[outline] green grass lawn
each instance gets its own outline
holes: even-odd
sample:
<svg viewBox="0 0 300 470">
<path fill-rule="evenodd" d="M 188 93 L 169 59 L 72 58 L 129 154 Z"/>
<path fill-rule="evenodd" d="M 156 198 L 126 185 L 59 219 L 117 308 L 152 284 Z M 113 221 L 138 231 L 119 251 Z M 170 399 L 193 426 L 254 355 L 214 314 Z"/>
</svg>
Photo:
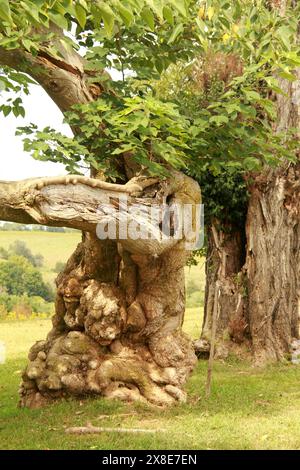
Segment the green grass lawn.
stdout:
<svg viewBox="0 0 300 470">
<path fill-rule="evenodd" d="M 238 361 L 233 358 L 225 363 L 216 362 L 214 370 L 212 394 L 209 400 L 204 397 L 207 361 L 200 361 L 187 385 L 188 403 L 163 410 L 139 404 L 128 404 L 100 399 L 86 399 L 81 402 L 70 400 L 39 410 L 18 409 L 17 405 L 19 384 L 29 348 L 37 340 L 44 339 L 51 326 L 50 320 L 30 320 L 22 322 L 14 321 L 0 322 L 0 341 L 6 342 L 7 362 L 0 366 L 0 449 L 282 449 L 300 449 L 300 388 L 300 367 L 282 364 L 264 369 L 255 369 L 248 363 Z M 80 239 L 80 233 L 0 232 L 0 246 L 7 248 L 15 239 L 24 240 L 33 253 L 42 253 L 45 259 L 43 274 L 49 280 L 56 277 L 52 270 L 57 261 L 66 261 Z M 65 434 L 65 427 L 85 425 L 90 422 L 99 427 L 140 427 L 167 431 L 149 435 L 104 433 L 100 435 L 72 436 Z M 203 313 L 203 307 L 187 308 L 184 330 L 194 338 L 199 337 Z M 192 291 L 198 288 L 203 295 L 205 278 L 203 259 L 197 267 L 186 268 L 187 286 L 192 285 Z"/>
<path fill-rule="evenodd" d="M 163 410 L 139 404 L 132 405 L 100 399 L 87 399 L 79 403 L 73 399 L 39 410 L 18 409 L 17 404 L 21 370 L 25 365 L 28 348 L 36 340 L 44 338 L 50 326 L 50 320 L 34 320 L 23 322 L 0 322 L 0 341 L 7 343 L 7 362 L 0 366 L 0 449 L 289 449 L 300 449 L 300 392 L 299 388 L 300 374 L 300 367 L 284 364 L 263 369 L 255 369 L 250 364 L 232 359 L 227 363 L 216 362 L 214 370 L 212 394 L 208 401 L 204 393 L 207 365 L 207 361 L 200 361 L 187 385 L 188 403 Z M 98 435 L 72 436 L 65 434 L 65 427 L 85 425 L 90 422 L 95 426 L 155 429 L 167 431 L 148 435 L 105 433 Z M 199 321 L 199 313 L 197 309 L 188 309 L 185 330 L 197 336 L 196 327 Z"/>
</svg>

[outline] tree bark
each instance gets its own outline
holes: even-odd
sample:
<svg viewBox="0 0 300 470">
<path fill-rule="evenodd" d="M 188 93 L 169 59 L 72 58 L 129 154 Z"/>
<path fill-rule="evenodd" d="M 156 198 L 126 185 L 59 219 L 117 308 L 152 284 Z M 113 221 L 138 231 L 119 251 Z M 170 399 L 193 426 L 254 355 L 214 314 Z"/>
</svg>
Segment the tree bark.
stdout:
<svg viewBox="0 0 300 470">
<path fill-rule="evenodd" d="M 290 353 L 292 340 L 299 338 L 300 297 L 299 274 L 300 225 L 299 220 L 299 164 L 285 163 L 275 170 L 266 170 L 258 175 L 251 175 L 248 186 L 249 198 L 245 230 L 246 234 L 246 246 L 240 233 L 231 232 L 219 246 L 211 227 L 208 239 L 207 279 L 204 322 L 201 338 L 209 343 L 212 315 L 214 304 L 212 295 L 216 280 L 221 281 L 220 314 L 218 325 L 218 346 L 216 354 L 224 357 L 233 344 L 240 343 L 251 347 L 256 363 L 261 364 L 282 359 Z M 287 127 L 298 127 L 296 101 L 291 94 L 297 93 L 300 84 L 299 80 L 290 90 L 289 99 L 284 105 L 280 99 L 283 113 L 288 119 Z M 227 274 L 224 268 L 226 258 L 231 260 Z M 280 113 L 279 118 L 280 126 L 285 121 Z M 206 342 L 199 345 L 208 348 Z"/>
<path fill-rule="evenodd" d="M 299 260 L 300 236 L 298 190 L 299 173 L 300 165 L 296 164 L 265 173 L 256 178 L 250 188 L 250 197 L 246 229 L 248 242 L 246 263 L 248 290 L 250 329 L 254 353 L 256 361 L 260 363 L 282 359 L 290 350 L 291 343 L 293 338 L 299 338 Z"/>
<path fill-rule="evenodd" d="M 299 287 L 299 244 L 300 240 L 299 209 L 299 161 L 295 165 L 285 161 L 277 170 L 266 170 L 260 175 L 255 175 L 253 182 L 249 187 L 250 191 L 250 196 L 246 228 L 248 245 L 247 247 L 246 268 L 248 280 L 248 292 L 250 327 L 254 354 L 257 364 L 281 359 L 291 351 L 292 338 L 299 339 L 300 292 Z M 292 82 L 280 78 L 280 86 L 284 93 L 277 95 L 277 115 L 276 132 L 286 132 L 292 128 L 297 129 L 295 137 L 299 140 L 300 110 L 300 72 L 299 68 L 293 72 L 298 79 Z M 288 4 L 294 5 L 295 1 L 280 0 L 271 2 L 271 8 L 279 10 L 280 15 L 284 15 Z M 299 42 L 299 31 L 297 39 Z"/>
<path fill-rule="evenodd" d="M 53 25 L 51 25 L 51 32 L 55 33 L 55 37 L 51 41 L 50 45 L 56 49 L 61 54 L 61 60 L 53 58 L 48 51 L 49 44 L 41 44 L 39 52 L 35 57 L 24 49 L 6 49 L 0 46 L 0 64 L 28 74 L 42 86 L 62 112 L 68 111 L 74 104 L 80 104 L 91 102 L 100 95 L 102 90 L 101 83 L 101 73 L 99 76 L 99 84 L 91 84 L 87 82 L 88 74 L 84 69 L 85 63 L 84 59 L 69 46 L 59 40 L 63 37 L 63 32 Z"/>
<path fill-rule="evenodd" d="M 216 337 L 215 356 L 223 358 L 227 356 L 230 346 L 231 341 L 237 344 L 241 344 L 248 336 L 247 302 L 246 301 L 244 281 L 244 275 L 241 271 L 245 261 L 245 235 L 242 230 L 232 226 L 231 223 L 221 224 L 216 219 L 207 229 L 206 287 L 205 292 L 204 317 L 202 328 L 201 339 L 196 344 L 196 350 L 199 355 L 205 355 L 205 351 L 209 350 L 211 336 L 213 313 L 215 309 L 215 294 L 216 286 L 218 283 L 220 294 L 218 300 L 218 308 L 219 312 L 216 330 Z"/>
</svg>

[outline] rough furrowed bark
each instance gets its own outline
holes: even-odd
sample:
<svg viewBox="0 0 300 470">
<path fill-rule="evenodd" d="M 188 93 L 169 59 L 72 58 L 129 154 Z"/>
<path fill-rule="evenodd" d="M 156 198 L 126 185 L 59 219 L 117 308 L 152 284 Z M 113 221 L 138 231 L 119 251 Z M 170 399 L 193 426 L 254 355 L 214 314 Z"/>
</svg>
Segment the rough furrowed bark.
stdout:
<svg viewBox="0 0 300 470">
<path fill-rule="evenodd" d="M 300 247 L 299 202 L 299 165 L 287 164 L 278 169 L 266 171 L 251 178 L 248 189 L 250 194 L 246 225 L 246 247 L 240 234 L 230 233 L 222 237 L 218 231 L 215 237 L 213 229 L 208 237 L 207 280 L 204 323 L 201 338 L 196 344 L 196 351 L 202 352 L 209 351 L 209 344 L 211 328 L 211 321 L 214 304 L 213 289 L 217 280 L 220 282 L 221 292 L 219 299 L 219 311 L 216 355 L 224 357 L 230 349 L 240 352 L 245 351 L 244 346 L 252 352 L 256 363 L 261 365 L 267 362 L 279 361 L 290 354 L 293 339 L 299 338 L 299 251 Z M 242 344 L 242 351 L 236 348 L 236 344 Z"/>
<path fill-rule="evenodd" d="M 270 172 L 256 179 L 251 189 L 251 196 L 246 227 L 248 243 L 246 268 L 248 281 L 248 295 L 250 318 L 250 329 L 256 362 L 261 363 L 282 359 L 290 350 L 292 339 L 299 337 L 299 253 L 300 245 L 299 204 L 298 184 L 299 178 L 299 164 L 295 166 L 290 165 L 285 169 Z"/>
<path fill-rule="evenodd" d="M 286 354 L 291 352 L 292 338 L 299 338 L 299 220 L 299 163 L 293 164 L 285 161 L 277 170 L 267 171 L 253 177 L 253 183 L 249 185 L 250 195 L 246 228 L 248 245 L 247 249 L 246 268 L 248 280 L 248 293 L 250 328 L 254 352 L 257 363 L 262 363 L 282 359 Z M 276 126 L 277 131 L 286 132 L 290 129 L 297 129 L 295 137 L 299 138 L 300 110 L 300 71 L 298 67 L 294 72 L 298 80 L 291 82 L 280 78 L 280 88 L 285 92 L 276 97 L 278 114 Z M 274 4 L 273 8 L 279 8 L 283 16 L 287 2 L 283 0 L 278 4 Z"/>
<path fill-rule="evenodd" d="M 136 240 L 99 240 L 90 225 L 89 230 L 66 265 L 65 271 L 57 277 L 56 313 L 53 319 L 53 328 L 46 340 L 35 343 L 29 354 L 29 363 L 24 373 L 20 392 L 22 406 L 36 407 L 61 397 L 97 395 L 128 400 L 140 400 L 158 405 L 165 405 L 186 399 L 182 389 L 196 361 L 191 341 L 181 330 L 185 307 L 184 268 L 188 254 L 184 240 L 174 240 L 157 251 L 159 243 L 145 240 L 135 249 Z M 161 193 L 170 200 L 183 200 L 192 204 L 199 203 L 200 193 L 197 184 L 189 178 L 178 174 L 178 182 L 174 185 L 175 177 L 170 184 L 163 183 L 147 186 L 145 179 L 143 188 L 134 199 L 148 203 L 155 201 L 154 194 L 161 202 Z M 39 206 L 37 220 L 42 222 L 49 214 L 48 206 Z M 41 192 L 56 187 L 56 191 L 64 191 L 70 183 L 64 187 L 52 185 L 39 185 Z M 76 192 L 73 188 L 72 203 L 76 205 Z M 64 196 L 64 203 L 67 207 L 70 200 Z M 62 203 L 60 210 L 65 213 L 65 207 Z M 93 191 L 102 191 L 102 188 L 92 188 Z M 119 192 L 114 191 L 114 202 Z M 83 190 L 77 187 L 81 198 Z M 133 188 L 131 181 L 126 187 Z M 104 191 L 110 193 L 108 185 Z M 43 210 L 43 218 L 39 219 Z"/>
</svg>

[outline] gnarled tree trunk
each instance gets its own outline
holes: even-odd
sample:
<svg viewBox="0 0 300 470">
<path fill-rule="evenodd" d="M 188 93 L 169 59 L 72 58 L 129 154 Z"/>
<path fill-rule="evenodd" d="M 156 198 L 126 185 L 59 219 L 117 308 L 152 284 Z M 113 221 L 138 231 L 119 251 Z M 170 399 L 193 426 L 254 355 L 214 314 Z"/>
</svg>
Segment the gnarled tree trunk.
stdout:
<svg viewBox="0 0 300 470">
<path fill-rule="evenodd" d="M 167 404 L 184 399 L 184 393 L 181 389 L 193 367 L 195 360 L 190 341 L 181 331 L 184 309 L 184 292 L 183 269 L 186 257 L 185 250 L 179 247 L 173 248 L 155 259 L 152 255 L 132 254 L 113 242 L 100 240 L 92 234 L 85 234 L 84 239 L 70 259 L 65 270 L 57 279 L 58 292 L 56 302 L 56 313 L 53 319 L 53 328 L 46 340 L 39 342 L 32 347 L 29 356 L 30 361 L 23 375 L 21 390 L 21 405 L 32 406 L 63 396 L 96 394 L 128 400 L 138 399 L 157 404 Z"/>
<path fill-rule="evenodd" d="M 285 354 L 290 352 L 292 338 L 299 338 L 299 292 L 300 282 L 299 273 L 300 223 L 299 202 L 299 164 L 284 163 L 279 169 L 264 172 L 260 175 L 255 176 L 250 188 L 250 195 L 246 229 L 248 243 L 247 250 L 246 267 L 248 279 L 248 288 L 250 327 L 254 351 L 257 362 L 281 359 Z M 300 102 L 299 98 L 300 82 L 300 74 L 299 70 L 295 72 L 299 78 L 295 82 L 281 81 L 281 87 L 286 94 L 277 96 L 278 116 L 277 131 L 286 131 L 290 128 L 299 128 L 300 118 Z"/>
<path fill-rule="evenodd" d="M 66 226 L 84 230 L 83 239 L 68 262 L 65 271 L 57 277 L 56 313 L 53 319 L 53 328 L 46 340 L 34 345 L 29 354 L 29 363 L 24 373 L 21 391 L 21 405 L 34 407 L 63 396 L 96 394 L 127 399 L 138 399 L 157 404 L 168 404 L 185 398 L 182 388 L 195 363 L 195 355 L 191 341 L 181 330 L 185 308 L 184 269 L 188 254 L 185 238 L 162 237 L 163 223 L 166 211 L 172 203 L 188 203 L 195 207 L 200 201 L 199 185 L 186 175 L 174 172 L 171 179 L 162 181 L 151 178 L 139 177 L 131 179 L 126 185 L 116 185 L 89 178 L 76 176 L 27 180 L 19 182 L 0 182 L 0 218 L 18 221 L 29 220 L 48 225 Z M 142 230 L 148 230 L 149 239 L 136 238 L 130 230 L 131 224 L 136 224 L 137 214 L 132 210 L 137 203 L 142 210 L 138 219 Z M 116 222 L 115 239 L 99 239 L 95 231 Z M 154 225 L 149 227 L 147 210 L 150 206 L 157 209 L 159 231 Z M 121 235 L 121 222 L 127 217 L 127 238 Z M 127 206 L 123 205 L 127 196 Z"/>
<path fill-rule="evenodd" d="M 290 351 L 291 343 L 293 338 L 299 338 L 299 285 L 300 281 L 299 260 L 300 241 L 299 206 L 298 184 L 299 178 L 299 163 L 265 173 L 256 178 L 250 189 L 250 197 L 247 221 L 247 259 L 246 263 L 249 307 L 250 329 L 254 353 L 257 362 L 261 363 L 280 359 Z"/>
</svg>

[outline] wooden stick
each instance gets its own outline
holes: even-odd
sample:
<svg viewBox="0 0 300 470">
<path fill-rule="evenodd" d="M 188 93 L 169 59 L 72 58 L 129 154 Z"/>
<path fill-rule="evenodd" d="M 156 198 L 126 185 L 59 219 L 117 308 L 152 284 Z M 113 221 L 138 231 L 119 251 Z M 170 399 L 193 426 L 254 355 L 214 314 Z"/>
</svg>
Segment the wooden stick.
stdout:
<svg viewBox="0 0 300 470">
<path fill-rule="evenodd" d="M 212 371 L 213 367 L 214 356 L 215 346 L 215 342 L 217 326 L 218 313 L 219 291 L 219 281 L 217 281 L 215 286 L 214 305 L 212 323 L 211 337 L 210 346 L 210 353 L 209 357 L 207 374 L 206 391 L 206 397 L 209 398 L 211 390 Z"/>
<path fill-rule="evenodd" d="M 166 429 L 142 429 L 134 428 L 136 429 L 124 428 L 111 428 L 97 427 L 90 425 L 83 427 L 71 427 L 66 429 L 65 432 L 69 434 L 96 434 L 106 432 L 113 433 L 111 432 L 122 433 L 149 433 L 166 432 Z"/>
<path fill-rule="evenodd" d="M 126 413 L 114 414 L 108 415 L 110 414 L 103 414 L 96 417 L 97 420 L 102 419 L 112 418 L 129 417 L 134 416 L 138 413 L 132 412 L 130 413 Z"/>
</svg>

